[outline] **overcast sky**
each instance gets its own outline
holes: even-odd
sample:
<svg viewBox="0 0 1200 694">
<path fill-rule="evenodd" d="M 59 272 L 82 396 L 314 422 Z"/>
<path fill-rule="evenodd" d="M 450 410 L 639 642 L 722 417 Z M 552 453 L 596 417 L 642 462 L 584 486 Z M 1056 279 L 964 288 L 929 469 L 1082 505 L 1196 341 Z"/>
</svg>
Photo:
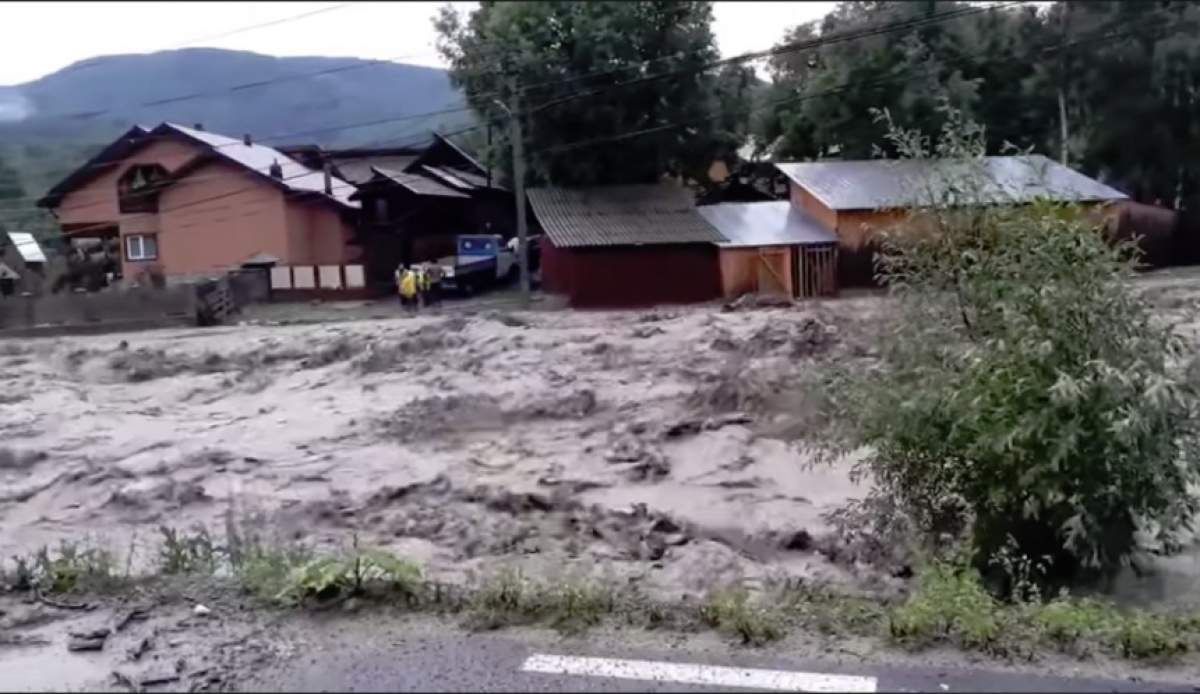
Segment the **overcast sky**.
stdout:
<svg viewBox="0 0 1200 694">
<path fill-rule="evenodd" d="M 174 48 L 205 46 L 252 51 L 277 56 L 313 55 L 397 60 L 424 65 L 442 65 L 435 48 L 431 18 L 442 2 L 0 2 L 0 86 L 31 81 L 82 59 L 100 55 L 149 52 Z M 825 15 L 836 2 L 715 2 L 715 31 L 720 49 L 725 56 L 771 47 L 793 25 Z M 454 5 L 469 9 L 475 2 L 459 2 Z"/>
</svg>

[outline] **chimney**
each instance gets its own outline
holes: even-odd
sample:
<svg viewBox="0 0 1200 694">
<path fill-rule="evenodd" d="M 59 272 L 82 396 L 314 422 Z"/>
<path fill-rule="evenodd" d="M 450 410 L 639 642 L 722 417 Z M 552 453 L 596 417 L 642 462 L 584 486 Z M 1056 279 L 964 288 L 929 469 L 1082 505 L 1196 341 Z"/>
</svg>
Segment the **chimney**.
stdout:
<svg viewBox="0 0 1200 694">
<path fill-rule="evenodd" d="M 248 132 L 243 135 L 243 142 L 246 147 L 252 146 L 252 141 L 251 136 Z"/>
<path fill-rule="evenodd" d="M 274 178 L 282 180 L 283 176 L 282 168 L 276 159 L 274 160 L 269 169 L 269 175 Z"/>
<path fill-rule="evenodd" d="M 332 195 L 332 183 L 331 164 L 327 159 L 323 164 L 324 178 L 324 191 L 326 195 Z"/>
<path fill-rule="evenodd" d="M 195 123 L 194 126 L 194 130 L 201 131 L 205 130 L 204 129 L 203 124 L 201 123 Z"/>
</svg>

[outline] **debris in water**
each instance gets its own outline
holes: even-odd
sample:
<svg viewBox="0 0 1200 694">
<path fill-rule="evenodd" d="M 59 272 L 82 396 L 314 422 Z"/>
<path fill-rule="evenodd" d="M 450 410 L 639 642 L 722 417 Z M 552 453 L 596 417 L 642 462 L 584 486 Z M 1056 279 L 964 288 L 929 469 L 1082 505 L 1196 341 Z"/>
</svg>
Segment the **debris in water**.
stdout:
<svg viewBox="0 0 1200 694">
<path fill-rule="evenodd" d="M 153 648 L 153 642 L 152 637 L 148 636 L 142 638 L 138 643 L 127 652 L 127 658 L 131 661 L 138 661 L 146 653 Z"/>
<path fill-rule="evenodd" d="M 68 650 L 73 652 L 84 651 L 95 651 L 102 650 L 107 638 L 111 632 L 108 628 L 100 628 L 85 632 L 70 632 L 70 638 L 67 645 Z"/>
<path fill-rule="evenodd" d="M 211 609 L 206 606 L 202 604 L 196 604 L 193 609 L 193 614 L 202 617 L 207 616 L 211 614 Z"/>
</svg>

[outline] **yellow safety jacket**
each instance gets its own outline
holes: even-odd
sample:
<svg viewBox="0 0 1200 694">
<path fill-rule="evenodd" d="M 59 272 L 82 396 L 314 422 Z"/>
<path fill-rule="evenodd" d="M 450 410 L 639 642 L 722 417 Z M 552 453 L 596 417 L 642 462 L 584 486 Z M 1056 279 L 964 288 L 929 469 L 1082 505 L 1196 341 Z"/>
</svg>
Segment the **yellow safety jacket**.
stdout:
<svg viewBox="0 0 1200 694">
<path fill-rule="evenodd" d="M 399 291 L 401 295 L 406 298 L 411 298 L 415 296 L 417 291 L 415 274 L 410 270 L 404 272 L 399 283 Z"/>
</svg>

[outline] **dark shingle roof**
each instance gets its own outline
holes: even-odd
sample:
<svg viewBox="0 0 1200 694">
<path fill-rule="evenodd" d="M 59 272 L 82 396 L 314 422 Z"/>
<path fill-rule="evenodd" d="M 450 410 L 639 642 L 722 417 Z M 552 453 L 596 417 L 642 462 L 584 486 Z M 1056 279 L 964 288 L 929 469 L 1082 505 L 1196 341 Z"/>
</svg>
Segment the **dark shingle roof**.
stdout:
<svg viewBox="0 0 1200 694">
<path fill-rule="evenodd" d="M 741 203 L 722 203 L 697 207 L 699 213 L 730 241 L 718 245 L 725 247 L 745 247 L 783 245 L 812 245 L 834 243 L 838 240 L 832 232 L 821 226 L 819 222 L 787 201 L 766 201 Z"/>
<path fill-rule="evenodd" d="M 528 198 L 542 228 L 556 248 L 577 247 L 656 244 L 717 243 L 727 240 L 699 214 L 688 191 L 672 186 L 651 184 L 595 187 L 578 189 L 540 188 L 528 190 Z"/>
<path fill-rule="evenodd" d="M 1126 199 L 1125 194 L 1041 155 L 1021 156 L 990 156 L 978 161 L 916 160 L 885 160 L 829 161 L 776 164 L 778 169 L 832 210 L 899 208 L 930 201 L 943 201 L 952 184 L 971 190 L 976 202 L 987 204 L 1022 203 L 1041 197 L 1062 201 L 1087 202 Z"/>
</svg>

